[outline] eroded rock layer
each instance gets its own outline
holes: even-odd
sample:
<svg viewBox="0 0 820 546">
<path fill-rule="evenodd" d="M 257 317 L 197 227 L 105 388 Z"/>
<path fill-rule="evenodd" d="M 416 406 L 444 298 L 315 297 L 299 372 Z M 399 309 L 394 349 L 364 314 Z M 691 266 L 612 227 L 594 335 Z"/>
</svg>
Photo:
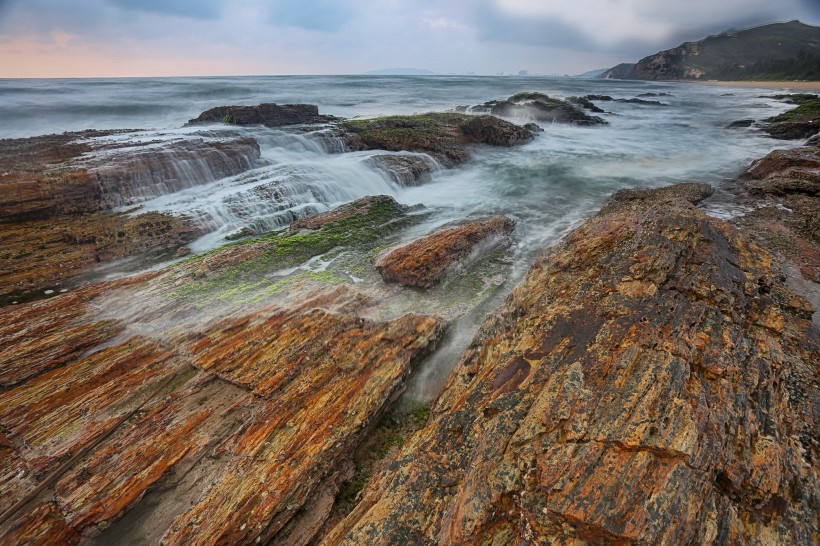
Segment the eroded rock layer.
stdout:
<svg viewBox="0 0 820 546">
<path fill-rule="evenodd" d="M 386 282 L 396 282 L 404 286 L 412 286 L 428 288 L 441 280 L 450 269 L 472 257 L 510 244 L 509 234 L 514 230 L 515 222 L 511 219 L 500 215 L 486 220 L 470 222 L 460 226 L 444 229 L 390 251 L 376 262 L 376 268 Z"/>
<path fill-rule="evenodd" d="M 434 348 L 443 331 L 442 319 L 409 314 L 384 323 L 360 318 L 356 311 L 367 299 L 346 287 L 316 294 L 297 307 L 268 306 L 252 313 L 233 310 L 232 318 L 199 325 L 201 331 L 170 327 L 152 334 L 133 333 L 119 318 L 96 319 L 94 309 L 113 293 L 129 302 L 152 290 L 166 290 L 181 278 L 169 273 L 94 285 L 62 296 L 13 307 L 14 320 L 0 332 L 7 356 L 0 394 L 0 517 L 0 543 L 71 544 L 104 531 L 100 544 L 121 541 L 126 531 L 112 526 L 148 493 L 151 524 L 140 529 L 140 539 L 169 544 L 250 544 L 274 539 L 306 505 L 317 525 L 293 537 L 294 524 L 286 529 L 291 544 L 303 544 L 310 540 L 332 508 L 332 500 L 317 511 L 311 503 L 343 480 L 336 473 L 401 386 L 416 361 Z M 148 309 L 130 317 L 148 331 L 157 309 Z M 180 319 L 190 311 L 184 307 L 177 312 Z"/>
<path fill-rule="evenodd" d="M 819 413 L 817 329 L 803 313 L 807 303 L 786 289 L 773 271 L 770 254 L 723 221 L 710 218 L 683 200 L 663 193 L 656 199 L 637 199 L 592 218 L 570 236 L 563 247 L 537 261 L 498 316 L 488 319 L 449 379 L 428 426 L 415 435 L 364 491 L 358 507 L 325 538 L 324 544 L 464 544 L 693 543 L 806 544 L 818 542 L 818 417 Z"/>
</svg>

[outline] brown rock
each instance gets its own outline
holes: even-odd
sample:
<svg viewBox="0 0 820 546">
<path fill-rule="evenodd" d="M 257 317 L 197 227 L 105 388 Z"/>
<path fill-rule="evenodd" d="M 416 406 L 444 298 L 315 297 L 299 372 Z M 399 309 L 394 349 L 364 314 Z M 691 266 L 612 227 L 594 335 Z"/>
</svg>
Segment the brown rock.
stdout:
<svg viewBox="0 0 820 546">
<path fill-rule="evenodd" d="M 459 263 L 468 260 L 481 243 L 489 244 L 492 249 L 511 244 L 507 236 L 513 231 L 515 224 L 514 220 L 500 215 L 486 220 L 472 222 L 456 227 L 440 230 L 422 238 L 393 250 L 376 261 L 376 268 L 386 282 L 396 282 L 404 286 L 413 286 L 428 288 L 439 282 L 449 270 Z"/>
<path fill-rule="evenodd" d="M 347 149 L 358 150 L 414 151 L 428 153 L 445 166 L 453 166 L 469 160 L 469 145 L 479 143 L 494 145 L 511 146 L 531 140 L 534 134 L 531 130 L 491 116 L 473 116 L 456 113 L 427 113 L 418 115 L 404 116 L 393 116 L 371 119 L 345 121 L 339 125 L 343 131 Z"/>
<path fill-rule="evenodd" d="M 625 207 L 591 218 L 556 251 L 537 262 L 498 316 L 486 320 L 478 338 L 462 358 L 433 409 L 433 418 L 364 490 L 362 500 L 347 518 L 326 536 L 323 544 L 413 544 L 740 543 L 813 543 L 817 541 L 818 443 L 818 348 L 816 328 L 781 302 L 793 298 L 772 273 L 770 255 L 725 222 L 708 217 L 684 201 L 642 199 L 638 208 Z"/>
<path fill-rule="evenodd" d="M 191 139 L 147 146 L 137 145 L 119 146 L 88 163 L 89 172 L 99 189 L 101 206 L 105 209 L 128 205 L 244 172 L 259 165 L 260 151 L 258 142 L 254 138 L 244 137 L 220 140 Z"/>
<path fill-rule="evenodd" d="M 291 125 L 326 123 L 338 119 L 333 116 L 318 114 L 318 106 L 307 104 L 289 104 L 279 105 L 271 103 L 264 103 L 256 106 L 223 106 L 210 109 L 204 112 L 198 117 L 189 121 L 187 125 L 218 122 L 239 125 L 252 125 L 261 124 L 270 127 L 277 127 Z"/>
<path fill-rule="evenodd" d="M 116 522 L 149 494 L 151 523 L 134 536 L 156 543 L 166 533 L 166 544 L 255 543 L 256 539 L 275 540 L 281 529 L 292 544 L 304 544 L 312 538 L 330 512 L 337 487 L 349 474 L 333 472 L 348 457 L 400 387 L 416 361 L 434 348 L 444 326 L 436 317 L 407 315 L 385 323 L 360 318 L 356 311 L 367 302 L 363 295 L 344 289 L 319 294 L 295 308 L 269 307 L 251 314 L 235 314 L 199 331 L 172 325 L 191 313 L 192 308 L 175 306 L 168 292 L 191 280 L 190 274 L 172 270 L 89 287 L 46 300 L 13 306 L 0 332 L 4 356 L 0 389 L 0 480 L 0 542 L 73 545 L 84 535 L 104 532 L 102 544 L 136 531 L 117 528 Z M 114 305 L 122 319 L 99 317 L 103 299 Z M 314 529 L 290 523 L 307 506 Z M 153 292 L 170 301 L 164 308 L 140 301 Z M 126 321 L 149 333 L 133 335 L 125 328 Z M 156 320 L 166 321 L 160 332 L 144 327 Z M 226 249 L 229 264 L 237 255 L 237 247 Z"/>
</svg>

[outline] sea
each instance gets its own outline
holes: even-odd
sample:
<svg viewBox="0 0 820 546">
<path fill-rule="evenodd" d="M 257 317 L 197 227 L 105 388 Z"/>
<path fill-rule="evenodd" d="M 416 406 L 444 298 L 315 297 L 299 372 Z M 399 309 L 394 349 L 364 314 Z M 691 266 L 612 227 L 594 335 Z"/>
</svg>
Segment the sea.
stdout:
<svg viewBox="0 0 820 546">
<path fill-rule="evenodd" d="M 407 205 L 422 204 L 430 214 L 406 236 L 415 237 L 458 219 L 504 214 L 517 220 L 510 287 L 541 251 L 561 241 L 562 237 L 605 204 L 612 192 L 627 188 L 651 188 L 687 181 L 705 182 L 718 187 L 774 148 L 797 145 L 771 139 L 755 127 L 729 128 L 732 121 L 764 119 L 789 109 L 771 90 L 677 83 L 574 78 L 455 76 L 252 76 L 114 79 L 0 79 L 0 138 L 16 138 L 89 129 L 135 129 L 105 138 L 117 148 L 160 146 L 187 139 L 221 139 L 247 135 L 260 142 L 261 158 L 248 173 L 222 178 L 193 165 L 176 173 L 177 182 L 158 188 L 140 201 L 122 206 L 133 214 L 154 209 L 201 218 L 210 231 L 189 246 L 197 254 L 227 244 L 226 236 L 250 226 L 257 230 L 284 228 L 290 220 L 368 195 L 386 194 Z M 307 103 L 318 105 L 320 113 L 353 119 L 448 110 L 503 99 L 521 91 L 536 91 L 555 97 L 607 95 L 617 99 L 640 99 L 661 104 L 608 101 L 595 101 L 608 125 L 585 127 L 548 123 L 532 142 L 512 148 L 476 147 L 469 162 L 454 168 L 442 168 L 433 161 L 431 179 L 421 185 L 402 185 L 369 160 L 378 152 L 347 152 L 321 128 L 229 127 L 221 124 L 185 127 L 186 122 L 209 108 L 224 105 Z M 725 218 L 745 212 L 728 195 L 718 195 L 703 205 L 709 214 Z M 441 358 L 456 358 L 466 341 L 442 353 Z M 477 315 L 460 337 L 469 339 L 481 317 Z M 453 363 L 439 371 L 438 386 Z M 512 119 L 523 124 L 531 119 Z M 89 157 L 91 163 L 105 158 Z M 274 187 L 276 192 L 257 190 Z"/>
<path fill-rule="evenodd" d="M 735 176 L 753 160 L 784 144 L 753 128 L 728 128 L 729 123 L 744 119 L 760 120 L 786 110 L 789 106 L 772 98 L 772 90 L 710 86 L 699 84 L 572 78 L 457 76 L 250 76 L 242 77 L 133 78 L 115 79 L 0 79 L 0 138 L 16 138 L 89 129 L 139 129 L 117 139 L 155 143 L 199 136 L 222 138 L 224 127 L 184 127 L 185 123 L 209 108 L 222 105 L 253 105 L 265 102 L 316 104 L 320 113 L 350 118 L 446 111 L 504 98 L 522 91 L 538 91 L 555 97 L 607 95 L 617 99 L 643 98 L 663 105 L 596 101 L 609 125 L 592 127 L 548 124 L 532 143 L 512 148 L 482 148 L 474 151 L 472 161 L 453 169 L 435 169 L 428 184 L 404 188 L 366 160 L 373 152 L 339 153 L 341 149 L 300 129 L 230 128 L 229 135 L 251 135 L 260 143 L 264 166 L 228 180 L 190 181 L 179 191 L 141 203 L 142 210 L 168 210 L 177 214 L 204 213 L 213 220 L 215 230 L 191 246 L 198 253 L 223 244 L 225 235 L 272 214 L 288 219 L 282 212 L 323 210 L 368 194 L 387 194 L 408 205 L 420 203 L 438 212 L 431 221 L 439 224 L 475 214 L 505 214 L 516 218 L 519 243 L 523 256 L 552 243 L 598 209 L 614 191 L 625 188 L 651 188 L 688 180 L 718 185 Z M 232 214 L 225 205 L 255 187 L 275 181 L 282 187 L 294 186 L 284 203 L 247 204 L 240 215 Z M 728 202 L 711 204 L 713 214 L 727 216 L 736 213 Z"/>
</svg>

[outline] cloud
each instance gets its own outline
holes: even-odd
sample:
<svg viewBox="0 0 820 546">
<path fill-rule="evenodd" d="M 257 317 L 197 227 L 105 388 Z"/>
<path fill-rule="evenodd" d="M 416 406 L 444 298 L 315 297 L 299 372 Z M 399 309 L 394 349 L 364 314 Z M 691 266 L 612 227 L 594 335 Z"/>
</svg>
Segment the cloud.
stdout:
<svg viewBox="0 0 820 546">
<path fill-rule="evenodd" d="M 220 18 L 221 12 L 221 4 L 219 0 L 107 0 L 111 5 L 128 10 L 145 12 L 163 15 L 168 15 L 189 18 L 211 20 Z"/>
<path fill-rule="evenodd" d="M 356 11 L 349 6 L 351 2 L 342 2 L 331 0 L 279 0 L 270 7 L 270 22 L 277 26 L 291 26 L 313 31 L 334 32 L 341 30 L 357 15 Z"/>
</svg>

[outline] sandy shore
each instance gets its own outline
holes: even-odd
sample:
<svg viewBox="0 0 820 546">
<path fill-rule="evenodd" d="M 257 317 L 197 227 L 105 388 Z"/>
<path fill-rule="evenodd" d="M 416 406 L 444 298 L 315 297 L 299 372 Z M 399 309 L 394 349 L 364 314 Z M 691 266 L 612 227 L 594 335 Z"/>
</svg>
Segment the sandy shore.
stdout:
<svg viewBox="0 0 820 546">
<path fill-rule="evenodd" d="M 782 89 L 787 90 L 814 91 L 820 91 L 820 82 L 796 81 L 719 81 L 711 80 L 709 81 L 692 81 L 692 83 L 699 83 L 707 85 L 750 88 Z"/>
</svg>

